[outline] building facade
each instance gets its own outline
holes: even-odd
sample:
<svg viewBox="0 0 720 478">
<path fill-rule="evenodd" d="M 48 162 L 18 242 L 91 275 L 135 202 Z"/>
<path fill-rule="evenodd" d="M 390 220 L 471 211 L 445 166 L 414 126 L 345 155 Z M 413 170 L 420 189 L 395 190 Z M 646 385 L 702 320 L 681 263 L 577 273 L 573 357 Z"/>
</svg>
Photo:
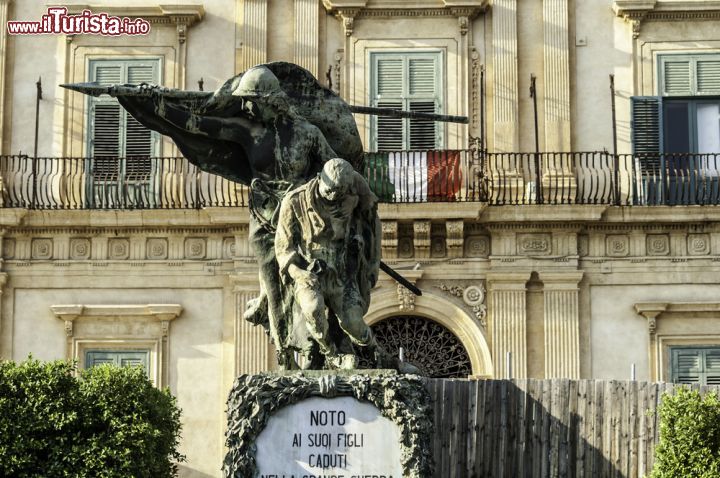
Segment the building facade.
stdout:
<svg viewBox="0 0 720 478">
<path fill-rule="evenodd" d="M 720 1 L 628 0 L 217 0 L 154 5 L 139 1 L 65 2 L 69 14 L 100 13 L 147 20 L 152 28 L 147 35 L 9 34 L 6 21 L 38 21 L 48 12 L 44 3 L 0 0 L 0 133 L 2 152 L 0 359 L 76 359 L 80 369 L 99 362 L 142 363 L 157 386 L 169 386 L 183 410 L 185 463 L 180 476 L 218 477 L 223 454 L 224 402 L 235 376 L 274 368 L 274 353 L 265 333 L 241 319 L 247 301 L 258 293 L 257 270 L 249 245 L 246 189 L 188 166 L 170 140 L 145 130 L 113 100 L 88 97 L 57 87 L 65 82 L 158 83 L 171 88 L 212 90 L 255 64 L 280 60 L 298 63 L 353 105 L 387 107 L 468 117 L 468 124 L 356 115 L 366 152 L 366 175 L 381 200 L 383 259 L 424 291 L 420 298 L 409 294 L 386 276 L 380 278 L 366 320 L 390 349 L 402 349 L 434 376 L 628 379 L 720 383 Z"/>
</svg>

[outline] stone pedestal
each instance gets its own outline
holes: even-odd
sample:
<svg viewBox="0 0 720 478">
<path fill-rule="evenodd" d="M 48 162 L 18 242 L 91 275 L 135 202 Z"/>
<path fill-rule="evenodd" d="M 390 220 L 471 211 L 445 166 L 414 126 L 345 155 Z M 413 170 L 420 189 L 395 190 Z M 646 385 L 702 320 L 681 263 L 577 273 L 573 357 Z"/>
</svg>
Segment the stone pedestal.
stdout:
<svg viewBox="0 0 720 478">
<path fill-rule="evenodd" d="M 400 375 L 391 370 L 360 370 L 354 371 L 333 371 L 279 372 L 255 375 L 242 375 L 236 380 L 228 400 L 227 452 L 223 467 L 225 477 L 300 478 L 304 476 L 341 476 L 426 477 L 432 474 L 431 443 L 433 417 L 428 393 L 420 376 Z"/>
</svg>

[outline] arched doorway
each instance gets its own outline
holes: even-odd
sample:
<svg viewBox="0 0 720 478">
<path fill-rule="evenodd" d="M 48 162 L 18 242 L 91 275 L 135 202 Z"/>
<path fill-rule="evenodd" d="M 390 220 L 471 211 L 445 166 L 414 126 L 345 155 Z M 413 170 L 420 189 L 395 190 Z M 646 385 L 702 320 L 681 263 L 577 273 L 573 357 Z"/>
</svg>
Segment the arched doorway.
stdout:
<svg viewBox="0 0 720 478">
<path fill-rule="evenodd" d="M 465 378 L 472 374 L 472 366 L 468 352 L 458 338 L 449 329 L 434 321 L 421 316 L 399 315 L 386 318 L 376 323 L 371 327 L 378 343 L 391 355 L 398 356 L 400 348 L 403 349 L 405 360 L 420 368 L 424 375 L 433 378 Z"/>
<path fill-rule="evenodd" d="M 452 333 L 465 350 L 469 358 L 471 366 L 471 375 L 478 377 L 492 378 L 493 374 L 493 363 L 484 330 L 478 321 L 457 305 L 430 290 L 424 292 L 422 296 L 416 297 L 411 311 L 399 311 L 397 289 L 377 290 L 373 292 L 371 305 L 365 317 L 366 323 L 372 327 L 389 318 L 400 316 L 418 317 L 423 320 L 438 324 Z"/>
</svg>

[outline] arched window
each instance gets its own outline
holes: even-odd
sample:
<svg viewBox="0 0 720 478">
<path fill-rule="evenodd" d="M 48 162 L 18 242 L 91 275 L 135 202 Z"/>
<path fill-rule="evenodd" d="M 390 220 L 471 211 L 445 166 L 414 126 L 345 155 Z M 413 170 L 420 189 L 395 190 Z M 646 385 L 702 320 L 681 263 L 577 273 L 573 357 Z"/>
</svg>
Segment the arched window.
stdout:
<svg viewBox="0 0 720 478">
<path fill-rule="evenodd" d="M 426 318 L 417 316 L 395 316 L 382 320 L 371 327 L 378 343 L 390 354 L 397 356 L 401 347 L 403 348 L 405 361 L 409 362 L 421 369 L 426 376 L 434 378 L 465 378 L 472 373 L 472 369 L 470 359 L 466 349 L 455 335 L 445 327 L 436 322 Z"/>
</svg>

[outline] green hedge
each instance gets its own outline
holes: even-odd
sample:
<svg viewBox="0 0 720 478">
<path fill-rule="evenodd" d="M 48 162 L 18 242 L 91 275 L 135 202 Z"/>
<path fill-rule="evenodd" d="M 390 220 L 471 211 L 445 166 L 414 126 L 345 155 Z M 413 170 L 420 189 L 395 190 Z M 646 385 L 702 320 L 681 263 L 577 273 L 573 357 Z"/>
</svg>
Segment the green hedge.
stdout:
<svg viewBox="0 0 720 478">
<path fill-rule="evenodd" d="M 684 387 L 677 390 L 674 395 L 664 394 L 660 410 L 660 441 L 655 452 L 655 464 L 650 478 L 675 478 L 679 477 L 716 478 L 720 476 L 720 402 L 716 393 L 712 392 L 702 397 L 698 391 L 692 391 Z"/>
<path fill-rule="evenodd" d="M 0 362 L 0 476 L 25 477 L 167 477 L 176 476 L 177 463 L 185 459 L 177 450 L 180 434 L 180 411 L 168 390 L 159 390 L 152 385 L 141 368 L 120 368 L 108 365 L 98 366 L 84 372 L 80 380 L 75 377 L 73 365 L 64 361 L 44 362 L 31 359 L 22 363 Z"/>
</svg>

